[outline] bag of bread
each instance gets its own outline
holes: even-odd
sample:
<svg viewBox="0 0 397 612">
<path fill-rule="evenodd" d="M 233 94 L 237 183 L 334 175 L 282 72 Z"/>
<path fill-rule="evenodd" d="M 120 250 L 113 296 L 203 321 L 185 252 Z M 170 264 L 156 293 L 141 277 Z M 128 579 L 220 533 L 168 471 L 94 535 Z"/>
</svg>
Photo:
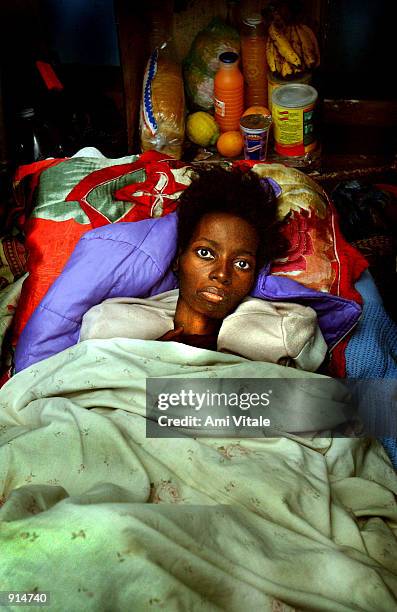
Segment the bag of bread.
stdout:
<svg viewBox="0 0 397 612">
<path fill-rule="evenodd" d="M 144 76 L 142 97 L 140 111 L 140 138 L 142 151 L 153 150 L 181 159 L 185 130 L 185 105 L 183 80 L 181 66 L 174 59 L 170 43 L 164 43 L 161 47 L 154 50 L 149 59 Z"/>
</svg>

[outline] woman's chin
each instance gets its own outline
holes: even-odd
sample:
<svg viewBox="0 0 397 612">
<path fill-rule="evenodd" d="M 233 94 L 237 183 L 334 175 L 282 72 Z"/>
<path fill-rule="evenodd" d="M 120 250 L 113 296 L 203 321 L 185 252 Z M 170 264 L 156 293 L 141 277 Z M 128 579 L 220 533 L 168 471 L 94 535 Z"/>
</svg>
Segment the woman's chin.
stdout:
<svg viewBox="0 0 397 612">
<path fill-rule="evenodd" d="M 235 309 L 230 307 L 230 303 L 206 301 L 202 300 L 200 303 L 199 311 L 201 314 L 206 315 L 211 318 L 218 319 L 223 319 Z"/>
</svg>

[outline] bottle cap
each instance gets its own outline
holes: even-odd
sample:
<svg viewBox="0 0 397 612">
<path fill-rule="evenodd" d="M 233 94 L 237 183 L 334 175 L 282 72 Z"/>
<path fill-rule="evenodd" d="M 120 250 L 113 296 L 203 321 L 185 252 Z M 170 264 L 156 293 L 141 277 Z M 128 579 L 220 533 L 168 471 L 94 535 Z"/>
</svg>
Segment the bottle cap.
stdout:
<svg viewBox="0 0 397 612">
<path fill-rule="evenodd" d="M 244 17 L 243 23 L 249 26 L 253 27 L 259 24 L 263 21 L 262 17 L 259 13 L 255 13 L 250 15 L 245 18 Z"/>
<path fill-rule="evenodd" d="M 238 60 L 239 56 L 237 53 L 233 52 L 225 52 L 221 54 L 220 53 L 219 59 L 224 63 L 229 64 L 234 63 Z"/>
<path fill-rule="evenodd" d="M 34 117 L 35 113 L 34 108 L 30 107 L 26 108 L 24 108 L 19 111 L 18 114 L 21 118 L 29 118 Z"/>
</svg>

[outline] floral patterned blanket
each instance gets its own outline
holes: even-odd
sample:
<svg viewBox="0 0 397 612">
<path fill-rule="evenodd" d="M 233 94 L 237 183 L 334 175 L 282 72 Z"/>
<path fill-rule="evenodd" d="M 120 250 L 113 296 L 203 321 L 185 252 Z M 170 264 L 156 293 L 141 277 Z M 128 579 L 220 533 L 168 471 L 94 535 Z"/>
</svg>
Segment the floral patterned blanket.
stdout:
<svg viewBox="0 0 397 612">
<path fill-rule="evenodd" d="M 145 426 L 145 385 L 147 377 L 269 377 L 274 378 L 301 377 L 319 379 L 317 375 L 171 343 L 119 339 L 86 341 L 17 374 L 0 390 L 0 591 L 50 592 L 50 610 L 218 610 L 239 611 L 246 608 L 268 611 L 390 611 L 397 605 L 397 477 L 380 443 L 366 439 L 299 438 L 293 435 L 276 438 L 147 438 Z"/>
</svg>

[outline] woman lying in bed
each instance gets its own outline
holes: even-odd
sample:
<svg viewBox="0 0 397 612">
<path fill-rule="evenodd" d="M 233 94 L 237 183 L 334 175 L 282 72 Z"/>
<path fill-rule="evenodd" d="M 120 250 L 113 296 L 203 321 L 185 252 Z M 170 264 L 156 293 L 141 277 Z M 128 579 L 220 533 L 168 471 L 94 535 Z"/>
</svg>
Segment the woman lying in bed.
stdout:
<svg viewBox="0 0 397 612">
<path fill-rule="evenodd" d="M 152 340 L 173 340 L 200 347 L 238 354 L 250 359 L 293 365 L 308 371 L 316 371 L 324 360 L 327 347 L 317 322 L 316 312 L 305 304 L 322 305 L 318 316 L 325 333 L 345 333 L 336 314 L 341 311 L 339 302 L 336 308 L 332 302 L 340 298 L 311 290 L 290 280 L 287 293 L 293 293 L 285 299 L 281 284 L 284 279 L 274 277 L 271 301 L 267 298 L 264 265 L 287 250 L 277 218 L 276 196 L 270 179 L 261 179 L 253 172 L 230 171 L 214 168 L 197 172 L 190 185 L 181 195 L 178 213 L 134 223 L 119 223 L 98 228 L 89 232 L 80 240 L 62 273 L 53 284 L 25 327 L 16 349 L 15 362 L 16 372 L 74 345 L 80 340 L 122 337 Z M 261 299 L 246 297 L 250 292 Z M 323 306 L 328 299 L 330 308 Z"/>
<path fill-rule="evenodd" d="M 182 193 L 178 210 L 178 254 L 173 266 L 178 278 L 179 290 L 168 291 L 151 299 L 112 299 L 90 309 L 83 318 L 80 339 L 109 338 L 118 336 L 150 340 L 177 341 L 200 348 L 236 353 L 252 359 L 293 364 L 288 358 L 280 325 L 285 313 L 282 306 L 247 297 L 253 287 L 258 271 L 268 262 L 286 251 L 286 242 L 280 231 L 280 224 L 277 219 L 277 204 L 275 194 L 270 182 L 259 178 L 255 173 L 230 172 L 219 168 L 198 171 L 190 186 Z M 304 369 L 316 370 L 324 358 L 327 348 L 317 324 L 316 314 L 312 309 L 294 304 L 288 310 L 290 332 L 293 337 L 296 333 L 298 347 L 294 355 L 304 352 Z M 301 367 L 298 358 L 296 364 Z"/>
</svg>

